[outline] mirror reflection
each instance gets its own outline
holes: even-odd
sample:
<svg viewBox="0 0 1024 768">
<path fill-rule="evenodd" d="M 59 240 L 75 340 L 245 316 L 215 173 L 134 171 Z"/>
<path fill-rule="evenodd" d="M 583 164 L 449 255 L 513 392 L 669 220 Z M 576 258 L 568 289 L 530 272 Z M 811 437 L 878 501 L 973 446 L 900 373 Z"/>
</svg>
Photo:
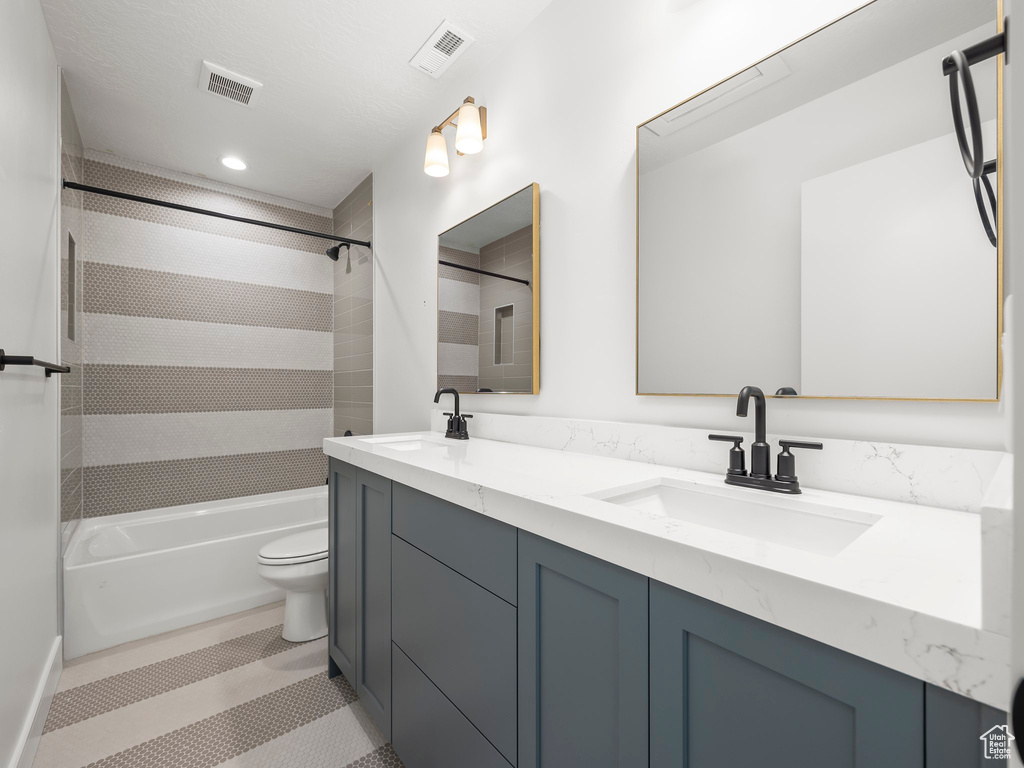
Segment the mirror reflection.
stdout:
<svg viewBox="0 0 1024 768">
<path fill-rule="evenodd" d="M 987 165 L 976 196 L 955 136 L 949 78 L 943 73 L 943 58 L 996 34 L 996 3 L 989 0 L 878 0 L 638 127 L 638 337 L 637 388 L 639 394 L 732 394 L 752 382 L 768 393 L 823 397 L 990 399 L 998 397 L 1001 252 L 993 245 L 992 202 L 997 190 L 997 63 L 995 57 L 971 64 L 981 141 L 976 143 L 965 117 L 967 146 L 981 145 Z M 966 116 L 968 104 L 962 86 L 957 97 Z"/>
<path fill-rule="evenodd" d="M 539 344 L 539 187 L 534 183 L 438 236 L 438 387 L 452 387 L 463 393 L 503 393 L 536 394 L 539 390 L 538 360 Z"/>
</svg>

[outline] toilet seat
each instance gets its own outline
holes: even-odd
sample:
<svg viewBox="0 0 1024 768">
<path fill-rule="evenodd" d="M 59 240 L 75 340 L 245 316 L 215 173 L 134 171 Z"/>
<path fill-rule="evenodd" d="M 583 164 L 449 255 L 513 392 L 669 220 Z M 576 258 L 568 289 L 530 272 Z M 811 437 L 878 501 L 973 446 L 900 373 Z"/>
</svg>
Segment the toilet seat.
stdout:
<svg viewBox="0 0 1024 768">
<path fill-rule="evenodd" d="M 281 566 L 308 563 L 324 560 L 328 557 L 328 529 L 324 527 L 301 532 L 278 539 L 263 546 L 258 552 L 258 561 L 260 565 Z"/>
</svg>

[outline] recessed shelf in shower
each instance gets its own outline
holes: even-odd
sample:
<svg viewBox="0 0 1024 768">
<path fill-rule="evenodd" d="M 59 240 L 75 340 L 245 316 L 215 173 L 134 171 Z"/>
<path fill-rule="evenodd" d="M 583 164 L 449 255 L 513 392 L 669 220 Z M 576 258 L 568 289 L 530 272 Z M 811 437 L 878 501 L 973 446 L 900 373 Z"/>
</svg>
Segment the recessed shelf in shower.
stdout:
<svg viewBox="0 0 1024 768">
<path fill-rule="evenodd" d="M 513 364 L 513 304 L 494 308 L 494 365 L 500 365 Z"/>
</svg>

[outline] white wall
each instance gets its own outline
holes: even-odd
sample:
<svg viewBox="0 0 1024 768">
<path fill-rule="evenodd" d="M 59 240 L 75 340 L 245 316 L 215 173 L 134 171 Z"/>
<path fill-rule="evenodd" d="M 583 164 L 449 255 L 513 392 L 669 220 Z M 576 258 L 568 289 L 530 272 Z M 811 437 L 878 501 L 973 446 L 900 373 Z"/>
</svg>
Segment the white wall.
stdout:
<svg viewBox="0 0 1024 768">
<path fill-rule="evenodd" d="M 801 329 L 802 394 L 982 399 L 995 397 L 997 386 L 997 319 L 994 295 L 997 282 L 997 253 L 986 237 L 978 214 L 972 187 L 961 162 L 955 136 L 950 134 L 804 182 L 802 189 Z M 985 123 L 985 147 L 995 147 L 996 122 Z"/>
<path fill-rule="evenodd" d="M 439 233 L 532 181 L 541 187 L 541 394 L 537 396 L 465 396 L 466 411 L 556 415 L 725 429 L 737 425 L 732 399 L 635 397 L 634 392 L 635 335 L 635 125 L 857 6 L 849 0 L 703 0 L 683 8 L 666 0 L 555 0 L 501 57 L 475 72 L 451 76 L 447 97 L 422 116 L 422 130 L 408 132 L 374 165 L 377 267 L 375 329 L 375 427 L 378 432 L 427 428 L 435 382 L 436 238 Z M 995 448 L 1002 442 L 997 405 L 842 401 L 774 401 L 770 406 L 769 429 L 781 433 Z M 469 93 L 488 108 L 488 137 L 481 155 L 451 158 L 451 176 L 434 180 L 421 171 L 428 128 Z"/>
<path fill-rule="evenodd" d="M 984 235 L 952 131 L 947 83 L 936 73 L 935 62 L 950 51 L 985 37 L 985 30 L 973 30 L 691 154 L 681 140 L 685 131 L 647 140 L 652 149 L 642 156 L 640 183 L 640 392 L 732 393 L 753 382 L 769 393 L 788 385 L 803 395 L 962 398 L 993 398 L 996 388 L 948 385 L 962 371 L 974 371 L 991 379 L 996 369 L 995 253 Z M 935 215 L 933 178 L 878 164 L 885 185 L 863 200 L 848 190 L 856 205 L 874 204 L 873 215 L 897 198 L 900 204 L 889 209 L 918 254 L 929 250 L 928 235 L 945 243 L 953 262 L 945 272 L 930 254 L 903 260 L 922 276 L 945 278 L 954 285 L 978 265 L 989 266 L 972 274 L 981 292 L 952 293 L 967 316 L 992 320 L 984 339 L 971 338 L 959 358 L 947 354 L 923 369 L 903 347 L 886 352 L 873 337 L 858 338 L 850 319 L 864 310 L 865 296 L 877 303 L 890 294 L 900 295 L 900 307 L 928 328 L 928 305 L 907 300 L 916 293 L 868 271 L 861 256 L 845 262 L 833 238 L 817 254 L 826 266 L 847 267 L 853 279 L 826 286 L 807 284 L 807 181 L 919 144 L 947 133 L 952 152 L 938 154 L 932 174 L 951 181 L 956 190 L 946 216 Z M 865 239 L 867 228 L 857 210 L 834 197 L 820 197 L 814 215 L 828 214 L 817 231 L 836 233 L 843 224 Z M 995 116 L 995 64 L 989 61 L 974 74 L 983 96 L 984 115 Z M 850 347 L 830 339 L 821 320 L 830 328 L 847 326 L 860 354 L 849 356 Z M 813 56 L 782 53 L 778 58 L 805 67 L 794 76 L 806 76 Z M 826 315 L 802 322 L 801 305 L 820 307 Z M 952 250 L 957 233 L 971 248 Z M 842 173 L 833 174 L 837 194 L 844 190 Z M 816 331 L 821 344 L 808 344 L 807 330 Z M 985 146 L 995 147 L 994 121 Z M 833 369 L 835 355 L 851 364 Z M 651 158 L 677 158 L 661 166 Z M 842 299 L 859 308 L 852 316 Z"/>
<path fill-rule="evenodd" d="M 57 642 L 57 563 L 59 528 L 58 459 L 59 375 L 46 379 L 40 369 L 9 368 L 0 374 L 0 635 L 0 765 L 10 765 L 34 749 L 30 738 L 36 706 L 44 694 Z M 59 258 L 57 246 L 59 155 L 59 86 L 58 71 L 38 0 L 4 0 L 0 5 L 0 213 L 0 343 L 8 353 L 58 360 Z"/>
<path fill-rule="evenodd" d="M 1024 72 L 1019 57 L 1009 57 L 1005 72 L 1005 118 L 1004 131 L 1008 141 L 1003 165 L 1007 169 L 1004 181 L 1004 237 L 1009 255 L 1017 244 L 1024 243 L 1024 167 L 1019 159 L 1024 153 L 1020 138 L 1024 133 Z M 1011 660 L 1009 687 L 1012 697 L 1019 682 L 1024 679 L 1024 563 L 1024 525 L 1013 524 L 1013 574 L 1011 582 L 1012 597 Z M 1024 314 L 1017 305 L 1007 323 L 1012 335 L 1011 354 L 1016 373 L 1008 389 L 1013 404 L 1011 428 L 1014 446 L 1024 445 L 1024 415 L 1019 404 L 1024 385 L 1020 372 L 1024 356 Z M 1014 508 L 1019 511 L 1024 505 L 1024 461 L 1014 460 Z M 1020 266 L 1020 258 L 1011 257 L 1008 274 L 1016 293 L 1024 292 L 1024 271 Z M 1018 24 L 1024 5 L 1019 0 L 1004 0 L 1004 11 L 1010 19 L 1015 11 Z M 1010 764 L 1016 768 L 1024 766 L 1024 754 L 1019 741 Z M 1007 702 L 1006 710 L 1010 709 L 1011 700 Z M 1018 741 L 1024 735 L 1017 732 Z"/>
</svg>

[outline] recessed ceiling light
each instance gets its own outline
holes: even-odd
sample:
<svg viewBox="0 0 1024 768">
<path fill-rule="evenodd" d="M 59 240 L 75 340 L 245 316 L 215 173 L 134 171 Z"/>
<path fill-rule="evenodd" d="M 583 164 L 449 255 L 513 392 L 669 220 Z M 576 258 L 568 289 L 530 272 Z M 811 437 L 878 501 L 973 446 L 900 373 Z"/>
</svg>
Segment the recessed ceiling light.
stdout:
<svg viewBox="0 0 1024 768">
<path fill-rule="evenodd" d="M 233 156 L 225 156 L 221 158 L 221 163 L 228 168 L 234 170 L 244 170 L 247 168 L 247 164 L 240 158 Z"/>
</svg>

